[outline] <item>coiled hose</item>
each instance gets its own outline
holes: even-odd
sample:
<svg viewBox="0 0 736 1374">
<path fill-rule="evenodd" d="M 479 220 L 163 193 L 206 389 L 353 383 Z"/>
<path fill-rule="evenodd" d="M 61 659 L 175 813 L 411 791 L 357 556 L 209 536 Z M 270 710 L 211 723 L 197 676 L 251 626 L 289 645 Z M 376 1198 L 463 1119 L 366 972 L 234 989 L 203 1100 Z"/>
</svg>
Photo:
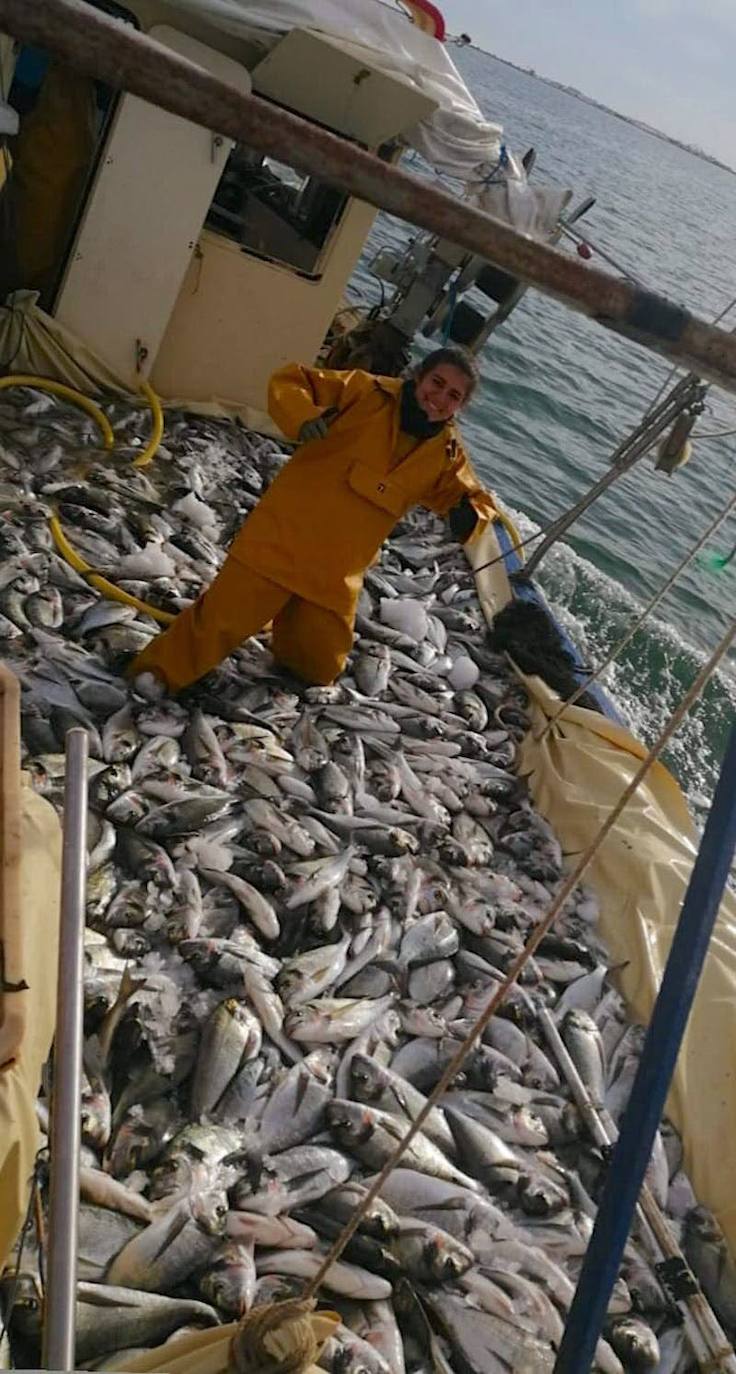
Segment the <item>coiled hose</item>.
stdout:
<svg viewBox="0 0 736 1374">
<path fill-rule="evenodd" d="M 169 624 L 176 618 L 173 614 L 153 606 L 119 588 L 94 570 L 76 551 L 68 540 L 57 515 L 53 515 L 48 522 L 57 549 L 66 562 L 106 598 L 131 607 L 150 616 L 161 624 Z M 98 426 L 106 450 L 112 451 L 114 447 L 114 434 L 108 419 L 99 407 L 88 397 L 65 384 L 48 378 L 23 374 L 10 374 L 0 379 L 0 390 L 22 386 L 48 392 L 65 400 L 88 414 Z M 133 467 L 140 469 L 151 463 L 158 449 L 162 438 L 164 425 L 162 408 L 156 393 L 147 381 L 141 379 L 140 388 L 150 406 L 152 415 L 152 430 L 146 449 L 133 460 Z"/>
<path fill-rule="evenodd" d="M 23 374 L 10 374 L 0 378 L 0 390 L 16 387 L 27 387 L 48 392 L 64 399 L 86 412 L 96 423 L 103 437 L 104 446 L 108 451 L 114 448 L 114 435 L 108 419 L 97 405 L 88 397 L 63 383 L 46 378 Z"/>
</svg>

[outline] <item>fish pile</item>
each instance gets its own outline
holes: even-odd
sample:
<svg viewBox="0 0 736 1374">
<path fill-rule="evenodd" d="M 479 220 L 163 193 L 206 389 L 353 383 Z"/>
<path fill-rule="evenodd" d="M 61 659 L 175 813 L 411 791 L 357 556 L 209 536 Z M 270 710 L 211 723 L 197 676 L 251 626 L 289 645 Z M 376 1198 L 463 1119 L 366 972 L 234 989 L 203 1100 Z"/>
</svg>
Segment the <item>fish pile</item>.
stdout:
<svg viewBox="0 0 736 1374">
<path fill-rule="evenodd" d="M 139 649 L 157 629 L 145 612 L 101 598 L 55 551 L 47 522 L 55 510 L 75 548 L 97 572 L 146 603 L 177 611 L 213 578 L 230 538 L 286 458 L 276 444 L 235 424 L 172 414 L 155 465 L 138 471 L 130 463 L 145 441 L 147 417 L 134 408 L 110 404 L 116 452 L 102 457 L 88 418 L 40 393 L 17 389 L 0 404 L 0 633 L 4 658 L 23 685 L 23 762 L 40 792 L 62 806 L 65 732 L 82 723 L 89 738 L 89 818 L 77 1365 L 111 1369 L 164 1342 L 159 1369 L 183 1333 L 239 1318 L 255 1305 L 300 1292 L 407 1128 L 549 903 L 564 871 L 560 846 L 514 769 L 517 744 L 527 725 L 525 694 L 489 643 L 463 554 L 438 519 L 417 511 L 402 522 L 365 578 L 349 670 L 332 688 L 305 688 L 278 670 L 264 636 L 250 640 L 220 669 L 176 700 L 145 701 L 119 672 L 121 657 Z M 592 1143 L 540 1026 L 540 1008 L 548 1009 L 593 1100 L 619 1122 L 636 1071 L 643 1031 L 628 1024 L 595 932 L 596 900 L 581 887 L 373 1204 L 324 1282 L 322 1296 L 342 1317 L 319 1362 L 331 1374 L 551 1370 L 591 1228 L 607 1162 Z M 680 1326 L 636 1234 L 629 1244 L 596 1358 L 601 1371 L 695 1368 Z M 736 1328 L 736 1275 L 716 1224 L 691 1193 L 676 1132 L 662 1125 L 648 1179 L 724 1324 Z M 16 1364 L 39 1363 L 43 1243 L 31 1234 L 2 1281 Z"/>
</svg>

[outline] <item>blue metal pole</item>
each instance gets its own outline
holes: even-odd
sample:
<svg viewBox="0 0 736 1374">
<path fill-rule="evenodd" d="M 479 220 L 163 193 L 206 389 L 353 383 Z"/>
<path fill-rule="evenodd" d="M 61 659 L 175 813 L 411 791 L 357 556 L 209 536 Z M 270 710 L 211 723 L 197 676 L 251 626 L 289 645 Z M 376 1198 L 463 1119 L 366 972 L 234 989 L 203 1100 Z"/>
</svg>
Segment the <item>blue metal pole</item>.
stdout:
<svg viewBox="0 0 736 1374">
<path fill-rule="evenodd" d="M 555 1374 L 588 1374 L 620 1264 L 679 1051 L 736 846 L 736 725 L 732 731 L 705 829 L 681 911 L 629 1101 L 614 1150 L 602 1198 L 555 1365 Z"/>
</svg>

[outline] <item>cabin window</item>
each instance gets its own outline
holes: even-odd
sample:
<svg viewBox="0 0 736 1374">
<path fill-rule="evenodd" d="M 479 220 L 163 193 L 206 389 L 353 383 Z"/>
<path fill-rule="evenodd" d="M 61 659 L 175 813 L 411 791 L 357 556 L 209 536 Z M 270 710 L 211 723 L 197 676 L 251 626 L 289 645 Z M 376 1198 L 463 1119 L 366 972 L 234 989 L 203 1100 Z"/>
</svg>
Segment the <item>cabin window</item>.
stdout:
<svg viewBox="0 0 736 1374">
<path fill-rule="evenodd" d="M 238 144 L 231 153 L 220 181 L 207 220 L 208 227 L 238 243 L 245 252 L 285 265 L 307 275 L 318 276 L 327 244 L 347 205 L 348 197 L 313 177 L 303 175 L 270 157 L 265 156 Z"/>
</svg>

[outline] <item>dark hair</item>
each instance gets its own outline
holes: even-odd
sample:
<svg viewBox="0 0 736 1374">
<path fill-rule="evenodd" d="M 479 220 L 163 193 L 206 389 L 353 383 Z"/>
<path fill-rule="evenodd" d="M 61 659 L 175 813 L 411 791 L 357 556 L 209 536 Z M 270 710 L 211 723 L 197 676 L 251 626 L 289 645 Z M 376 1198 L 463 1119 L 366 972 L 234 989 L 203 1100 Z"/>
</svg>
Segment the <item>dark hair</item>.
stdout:
<svg viewBox="0 0 736 1374">
<path fill-rule="evenodd" d="M 449 344 L 436 349 L 419 362 L 415 369 L 415 376 L 419 381 L 435 367 L 442 364 L 448 364 L 458 369 L 468 379 L 469 385 L 466 399 L 470 399 L 479 384 L 480 378 L 480 369 L 474 356 L 465 347 L 455 344 Z"/>
</svg>

